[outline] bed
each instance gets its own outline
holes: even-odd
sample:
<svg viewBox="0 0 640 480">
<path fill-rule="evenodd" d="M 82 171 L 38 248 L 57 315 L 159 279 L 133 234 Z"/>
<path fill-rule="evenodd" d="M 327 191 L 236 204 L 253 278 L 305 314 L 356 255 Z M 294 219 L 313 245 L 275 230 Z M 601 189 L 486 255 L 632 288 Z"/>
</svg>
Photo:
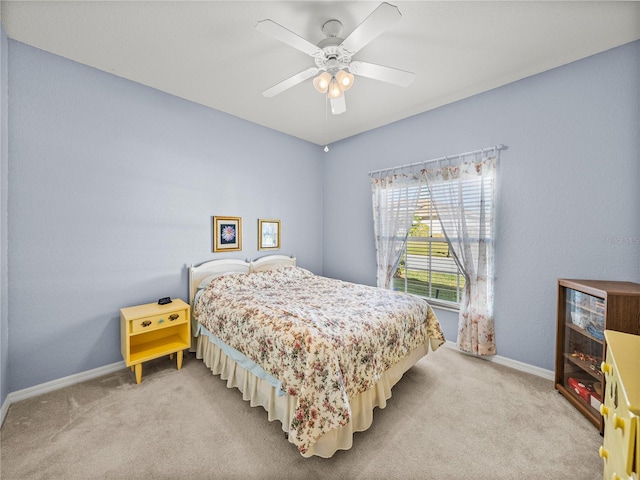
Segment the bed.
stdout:
<svg viewBox="0 0 640 480">
<path fill-rule="evenodd" d="M 227 381 L 227 387 L 239 389 L 252 406 L 261 406 L 267 411 L 269 421 L 279 420 L 288 439 L 303 456 L 331 457 L 336 451 L 352 448 L 353 434 L 371 427 L 375 407 L 384 408 L 394 386 L 406 371 L 430 351 L 435 351 L 445 340 L 434 312 L 424 300 L 414 296 L 318 276 L 296 265 L 296 259 L 283 255 L 270 255 L 253 261 L 226 259 L 210 261 L 190 268 L 189 293 L 196 358 L 202 359 L 212 372 Z"/>
</svg>

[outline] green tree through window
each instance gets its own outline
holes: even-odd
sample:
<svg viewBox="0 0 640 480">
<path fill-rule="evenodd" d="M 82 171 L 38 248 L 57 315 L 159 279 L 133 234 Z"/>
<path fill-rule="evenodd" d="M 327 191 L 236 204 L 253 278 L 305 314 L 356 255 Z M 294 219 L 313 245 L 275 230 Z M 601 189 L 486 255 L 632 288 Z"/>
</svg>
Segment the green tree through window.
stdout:
<svg viewBox="0 0 640 480">
<path fill-rule="evenodd" d="M 461 273 L 450 251 L 449 246 L 442 232 L 435 210 L 427 198 L 421 198 L 420 205 L 414 218 L 407 243 L 399 267 L 394 276 L 394 289 L 418 295 L 430 299 L 431 303 L 454 308 L 458 306 L 465 279 Z"/>
</svg>

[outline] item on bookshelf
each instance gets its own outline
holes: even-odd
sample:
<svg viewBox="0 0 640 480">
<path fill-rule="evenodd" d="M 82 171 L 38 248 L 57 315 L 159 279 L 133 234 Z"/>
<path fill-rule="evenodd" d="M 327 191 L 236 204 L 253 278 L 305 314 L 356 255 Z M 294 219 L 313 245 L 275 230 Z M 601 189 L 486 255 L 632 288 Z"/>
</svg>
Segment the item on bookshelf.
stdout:
<svg viewBox="0 0 640 480">
<path fill-rule="evenodd" d="M 573 324 L 583 329 L 587 327 L 589 320 L 589 318 L 587 314 L 576 312 L 578 311 L 572 311 L 571 314 L 571 319 Z"/>
<path fill-rule="evenodd" d="M 597 301 L 597 298 L 595 304 L 594 308 L 595 312 L 601 315 L 603 315 L 605 306 L 604 302 L 600 301 Z"/>
<path fill-rule="evenodd" d="M 598 326 L 593 324 L 590 324 L 586 326 L 586 331 L 590 334 L 595 337 L 599 340 L 603 341 L 604 339 L 603 331 L 602 327 L 598 327 Z"/>
<path fill-rule="evenodd" d="M 590 397 L 591 395 L 589 389 L 587 388 L 586 381 L 583 384 L 583 381 L 569 376 L 568 383 L 569 385 L 577 395 L 578 395 L 586 402 L 590 402 Z"/>
</svg>

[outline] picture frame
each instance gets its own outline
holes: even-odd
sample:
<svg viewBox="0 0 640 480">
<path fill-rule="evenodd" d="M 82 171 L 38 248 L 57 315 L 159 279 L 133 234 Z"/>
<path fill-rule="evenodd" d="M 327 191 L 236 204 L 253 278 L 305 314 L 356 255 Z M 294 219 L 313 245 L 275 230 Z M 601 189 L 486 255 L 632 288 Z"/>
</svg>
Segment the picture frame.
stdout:
<svg viewBox="0 0 640 480">
<path fill-rule="evenodd" d="M 281 247 L 281 221 L 273 219 L 258 219 L 258 250 L 279 250 Z"/>
<path fill-rule="evenodd" d="M 239 251 L 242 250 L 242 221 L 241 217 L 220 216 L 213 216 L 213 252 Z"/>
</svg>

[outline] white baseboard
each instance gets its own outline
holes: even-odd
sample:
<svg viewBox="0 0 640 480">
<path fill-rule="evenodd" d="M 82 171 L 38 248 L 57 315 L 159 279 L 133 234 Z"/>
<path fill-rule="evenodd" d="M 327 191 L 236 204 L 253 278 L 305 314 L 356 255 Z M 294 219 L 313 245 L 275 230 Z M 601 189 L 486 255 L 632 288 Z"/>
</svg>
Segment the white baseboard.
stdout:
<svg viewBox="0 0 640 480">
<path fill-rule="evenodd" d="M 48 382 L 14 392 L 8 394 L 0 409 L 0 426 L 2 425 L 11 404 L 17 402 L 89 380 L 112 373 L 119 370 L 126 368 L 124 361 L 120 361 L 115 363 Z M 488 357 L 476 357 L 503 365 L 550 380 L 554 380 L 554 373 L 555 372 L 497 355 Z M 450 341 L 446 341 L 445 346 L 461 353 L 466 353 L 459 350 L 454 342 Z"/>
<path fill-rule="evenodd" d="M 534 366 L 529 364 L 497 355 L 489 356 L 479 356 L 460 351 L 455 342 L 450 341 L 446 341 L 445 346 L 462 353 L 510 367 L 523 372 L 528 373 L 550 380 L 554 380 L 555 376 L 553 371 Z"/>
<path fill-rule="evenodd" d="M 4 402 L 3 402 L 1 407 L 0 408 L 0 427 L 1 427 L 7 414 L 9 409 L 10 403 L 9 395 L 7 395 Z"/>
<path fill-rule="evenodd" d="M 11 404 L 20 401 L 73 385 L 112 373 L 122 369 L 127 368 L 123 360 L 115 363 L 58 379 L 13 392 L 8 394 L 0 409 L 0 426 L 2 425 Z"/>
</svg>

